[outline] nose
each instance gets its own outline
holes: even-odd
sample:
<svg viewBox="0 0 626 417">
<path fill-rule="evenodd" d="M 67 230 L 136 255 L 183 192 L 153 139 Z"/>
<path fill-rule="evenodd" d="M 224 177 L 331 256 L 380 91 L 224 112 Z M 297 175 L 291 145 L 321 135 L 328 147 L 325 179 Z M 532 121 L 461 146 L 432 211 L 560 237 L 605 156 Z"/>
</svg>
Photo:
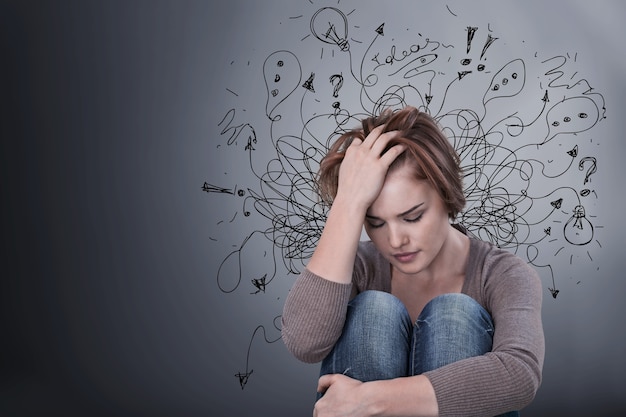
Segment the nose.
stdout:
<svg viewBox="0 0 626 417">
<path fill-rule="evenodd" d="M 392 225 L 387 229 L 389 230 L 388 241 L 390 246 L 395 249 L 400 248 L 408 243 L 408 236 L 405 232 L 401 226 Z"/>
</svg>

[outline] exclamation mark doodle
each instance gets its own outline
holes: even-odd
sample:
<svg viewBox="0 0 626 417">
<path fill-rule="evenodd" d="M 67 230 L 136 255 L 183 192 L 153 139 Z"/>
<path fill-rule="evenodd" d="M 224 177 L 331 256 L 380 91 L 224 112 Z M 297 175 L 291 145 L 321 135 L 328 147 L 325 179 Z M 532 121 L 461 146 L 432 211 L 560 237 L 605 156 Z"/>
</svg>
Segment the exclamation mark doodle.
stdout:
<svg viewBox="0 0 626 417">
<path fill-rule="evenodd" d="M 487 50 L 495 40 L 499 39 L 498 38 L 492 37 L 491 34 L 488 34 L 487 38 L 480 56 L 481 61 L 483 59 L 485 54 Z"/>
<path fill-rule="evenodd" d="M 478 28 L 469 26 L 467 28 L 467 44 L 466 51 L 469 55 L 471 48 L 472 41 Z M 468 70 L 458 71 L 458 79 L 460 80 L 468 74 L 472 72 Z M 461 60 L 461 65 L 466 66 L 471 65 L 472 59 L 468 57 Z"/>
<path fill-rule="evenodd" d="M 468 55 L 471 49 L 471 44 L 475 34 L 478 28 L 476 27 L 467 27 L 467 48 L 466 52 Z"/>
<path fill-rule="evenodd" d="M 469 55 L 471 48 L 472 41 L 474 37 L 475 33 L 478 28 L 476 27 L 467 27 L 467 48 L 466 50 Z M 472 60 L 471 58 L 463 58 L 465 59 L 461 60 L 461 64 L 464 66 L 471 64 Z"/>
</svg>

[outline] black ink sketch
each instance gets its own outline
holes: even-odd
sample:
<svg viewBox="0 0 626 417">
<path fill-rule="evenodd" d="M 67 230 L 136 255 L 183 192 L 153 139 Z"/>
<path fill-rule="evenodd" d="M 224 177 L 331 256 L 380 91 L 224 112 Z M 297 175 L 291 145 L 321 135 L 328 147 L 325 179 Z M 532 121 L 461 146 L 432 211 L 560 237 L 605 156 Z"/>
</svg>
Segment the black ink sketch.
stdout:
<svg viewBox="0 0 626 417">
<path fill-rule="evenodd" d="M 245 114 L 238 108 L 229 108 L 216 128 L 219 135 L 216 150 L 236 149 L 247 167 L 234 160 L 233 170 L 249 169 L 252 186 L 240 189 L 215 186 L 217 179 L 206 181 L 201 189 L 214 199 L 219 193 L 242 197 L 241 216 L 230 220 L 254 222 L 243 242 L 224 257 L 217 272 L 217 288 L 225 294 L 237 291 L 243 281 L 251 297 L 267 297 L 267 290 L 278 281 L 289 287 L 296 274 L 301 271 L 319 239 L 328 209 L 315 196 L 315 172 L 334 137 L 357 125 L 361 118 L 378 113 L 383 109 L 413 105 L 435 117 L 461 157 L 467 206 L 457 219 L 472 235 L 519 255 L 539 271 L 553 299 L 566 293 L 560 278 L 565 273 L 554 266 L 594 262 L 593 252 L 602 249 L 597 233 L 603 226 L 593 213 L 598 197 L 591 178 L 601 167 L 590 131 L 605 119 L 604 99 L 576 69 L 577 54 L 565 54 L 543 58 L 538 52 L 511 57 L 511 44 L 524 39 L 507 39 L 509 45 L 489 26 L 469 25 L 446 5 L 447 17 L 459 23 L 457 41 L 446 43 L 435 34 L 427 36 L 413 28 L 395 27 L 392 21 L 379 22 L 371 27 L 359 26 L 356 10 L 343 11 L 338 3 L 335 7 L 322 7 L 287 20 L 307 34 L 299 38 L 299 49 L 271 51 L 255 75 L 266 88 L 265 108 L 249 109 Z M 242 390 L 253 374 L 248 365 L 253 338 L 265 328 L 259 325 L 252 335 L 244 372 L 236 373 Z M 304 72 L 302 59 L 321 46 L 317 65 L 308 63 Z M 254 111 L 263 116 L 267 126 L 253 125 L 244 117 Z M 232 96 L 247 106 L 240 93 Z"/>
<path fill-rule="evenodd" d="M 246 359 L 246 364 L 244 372 L 238 372 L 234 375 L 237 378 L 241 388 L 243 390 L 248 382 L 249 379 L 254 370 L 249 368 L 249 361 L 251 353 L 252 347 L 253 342 L 258 332 L 262 332 L 264 341 L 269 344 L 277 342 L 280 338 L 269 340 L 266 335 L 265 326 L 260 325 L 255 328 L 252 334 L 248 347 Z M 274 325 L 277 330 L 281 329 L 275 324 L 280 317 L 274 317 Z"/>
</svg>

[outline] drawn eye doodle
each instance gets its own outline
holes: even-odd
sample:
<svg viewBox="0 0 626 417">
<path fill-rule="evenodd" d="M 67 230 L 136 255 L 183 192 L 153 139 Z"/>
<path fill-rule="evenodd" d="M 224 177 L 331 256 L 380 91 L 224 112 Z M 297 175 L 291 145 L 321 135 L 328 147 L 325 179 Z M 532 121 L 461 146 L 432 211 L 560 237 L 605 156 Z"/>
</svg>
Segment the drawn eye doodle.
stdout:
<svg viewBox="0 0 626 417">
<path fill-rule="evenodd" d="M 522 91 L 525 83 L 525 75 L 526 73 L 524 61 L 519 58 L 508 63 L 499 70 L 494 76 L 489 87 L 486 91 L 483 101 L 484 105 L 492 99 L 507 97 L 513 97 Z"/>
<path fill-rule="evenodd" d="M 479 64 L 477 67 L 477 69 L 479 72 L 484 71 L 485 67 L 485 65 L 483 64 Z"/>
<path fill-rule="evenodd" d="M 472 60 L 468 58 L 464 58 L 466 59 L 461 60 L 461 65 L 462 65 L 466 66 L 470 64 Z"/>
<path fill-rule="evenodd" d="M 589 97 L 579 96 L 565 99 L 555 104 L 548 112 L 546 116 L 546 121 L 549 128 L 548 134 L 544 143 L 559 134 L 584 132 L 594 126 L 598 121 L 600 113 L 596 103 Z M 571 117 L 576 114 L 579 117 Z"/>
<path fill-rule="evenodd" d="M 277 51 L 268 56 L 264 63 L 263 68 L 264 78 L 268 94 L 266 105 L 266 114 L 270 119 L 275 120 L 280 119 L 280 115 L 276 115 L 275 111 L 279 104 L 286 100 L 299 86 L 302 74 L 300 64 L 294 54 L 288 51 Z"/>
</svg>

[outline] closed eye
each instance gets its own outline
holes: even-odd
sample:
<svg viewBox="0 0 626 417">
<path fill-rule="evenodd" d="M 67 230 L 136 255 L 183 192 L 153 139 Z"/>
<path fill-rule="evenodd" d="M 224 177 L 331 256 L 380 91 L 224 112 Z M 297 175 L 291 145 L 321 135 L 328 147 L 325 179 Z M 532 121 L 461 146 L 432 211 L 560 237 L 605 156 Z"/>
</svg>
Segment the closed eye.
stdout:
<svg viewBox="0 0 626 417">
<path fill-rule="evenodd" d="M 374 229 L 382 227 L 384 224 L 384 222 L 377 222 L 370 220 L 367 221 L 369 227 L 373 228 Z"/>
<path fill-rule="evenodd" d="M 413 218 L 409 218 L 405 219 L 405 221 L 411 223 L 415 223 L 419 221 L 420 221 L 423 216 L 423 214 L 421 214 L 418 216 Z"/>
</svg>

